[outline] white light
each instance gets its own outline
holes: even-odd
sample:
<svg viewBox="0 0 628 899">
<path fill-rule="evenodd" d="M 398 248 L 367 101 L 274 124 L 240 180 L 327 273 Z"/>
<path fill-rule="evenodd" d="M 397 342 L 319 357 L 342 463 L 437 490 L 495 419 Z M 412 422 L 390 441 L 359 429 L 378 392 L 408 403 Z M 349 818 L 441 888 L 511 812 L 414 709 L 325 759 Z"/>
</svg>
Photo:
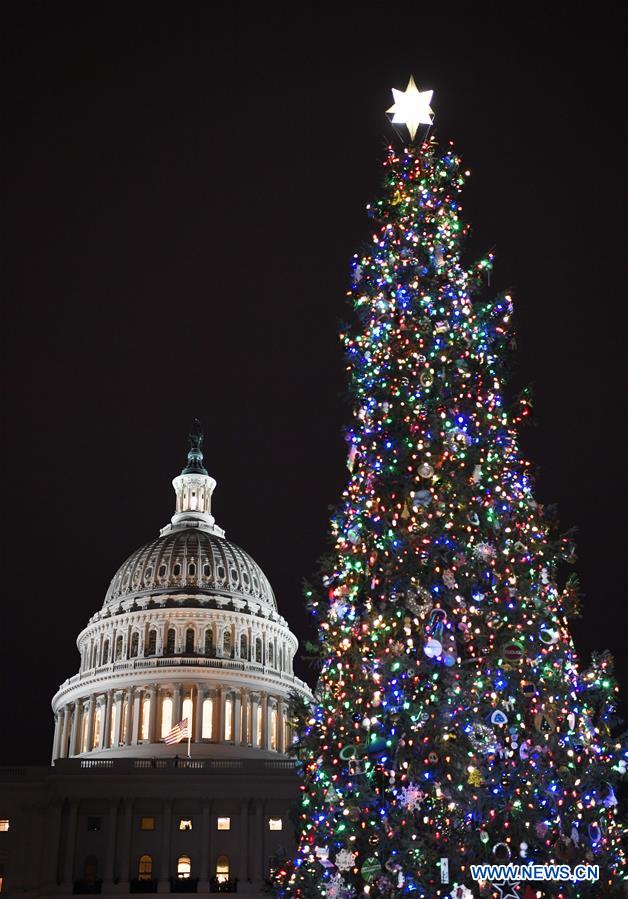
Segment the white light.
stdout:
<svg viewBox="0 0 628 899">
<path fill-rule="evenodd" d="M 392 124 L 405 124 L 413 141 L 420 124 L 432 125 L 434 113 L 430 106 L 434 90 L 420 92 L 417 87 L 411 74 L 406 91 L 392 90 L 395 103 L 386 111 L 393 114 Z"/>
</svg>

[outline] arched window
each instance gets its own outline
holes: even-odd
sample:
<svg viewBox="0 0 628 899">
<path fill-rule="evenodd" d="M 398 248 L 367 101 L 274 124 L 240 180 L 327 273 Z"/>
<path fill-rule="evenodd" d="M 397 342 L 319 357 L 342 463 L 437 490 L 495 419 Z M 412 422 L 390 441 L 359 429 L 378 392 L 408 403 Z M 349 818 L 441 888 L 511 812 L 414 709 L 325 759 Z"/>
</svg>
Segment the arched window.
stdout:
<svg viewBox="0 0 628 899">
<path fill-rule="evenodd" d="M 230 697 L 225 700 L 225 740 L 230 742 L 233 738 L 233 701 Z"/>
<path fill-rule="evenodd" d="M 183 700 L 182 707 L 182 719 L 187 719 L 188 727 L 191 731 L 193 727 L 193 702 L 192 697 L 188 696 Z"/>
<path fill-rule="evenodd" d="M 269 642 L 267 649 L 267 660 L 269 665 L 272 665 L 274 656 L 273 653 L 273 644 Z"/>
<path fill-rule="evenodd" d="M 206 698 L 203 703 L 202 714 L 202 739 L 211 739 L 213 734 L 213 702 L 211 698 Z"/>
<path fill-rule="evenodd" d="M 151 856 L 147 855 L 143 855 L 139 858 L 138 867 L 138 880 L 152 880 L 152 866 L 153 864 Z"/>
<path fill-rule="evenodd" d="M 261 638 L 257 637 L 255 644 L 255 661 L 261 663 L 262 661 L 262 643 Z"/>
<path fill-rule="evenodd" d="M 205 632 L 204 649 L 205 655 L 213 655 L 213 632 L 211 627 L 208 627 Z"/>
<path fill-rule="evenodd" d="M 97 659 L 97 645 L 93 644 L 92 648 L 91 661 L 91 667 L 94 668 L 96 667 Z"/>
<path fill-rule="evenodd" d="M 195 577 L 196 573 L 196 567 L 195 563 L 190 563 L 188 566 L 188 576 L 193 577 Z"/>
<path fill-rule="evenodd" d="M 121 731 L 121 742 L 125 743 L 127 735 L 128 719 L 129 704 L 127 698 L 123 702 L 122 710 Z"/>
<path fill-rule="evenodd" d="M 89 714 L 88 707 L 84 704 L 81 717 L 81 752 L 86 752 L 88 747 L 87 746 L 87 738 L 88 722 Z"/>
<path fill-rule="evenodd" d="M 109 639 L 105 640 L 103 645 L 102 664 L 107 664 L 109 660 Z"/>
<path fill-rule="evenodd" d="M 109 742 L 111 746 L 115 746 L 114 742 L 116 733 L 117 707 L 116 704 L 114 703 L 111 708 Z"/>
<path fill-rule="evenodd" d="M 123 638 L 121 634 L 116 638 L 115 649 L 115 660 L 119 660 L 122 656 L 123 644 Z"/>
<path fill-rule="evenodd" d="M 102 730 L 103 706 L 99 703 L 96 707 L 94 719 L 91 749 L 99 748 L 101 738 Z"/>
<path fill-rule="evenodd" d="M 166 696 L 162 701 L 161 714 L 161 737 L 163 740 L 172 728 L 172 723 L 173 703 L 171 698 Z"/>
<path fill-rule="evenodd" d="M 191 860 L 189 856 L 185 855 L 181 855 L 178 859 L 177 866 L 177 876 L 182 879 L 189 879 L 191 875 Z"/>
<path fill-rule="evenodd" d="M 186 630 L 185 645 L 185 652 L 189 654 L 193 653 L 195 648 L 195 633 L 193 628 L 189 628 Z"/>
<path fill-rule="evenodd" d="M 142 698 L 141 715 L 140 740 L 150 740 L 149 733 L 150 711 L 151 699 L 146 693 Z"/>
<path fill-rule="evenodd" d="M 248 658 L 248 643 L 246 634 L 242 634 L 240 640 L 240 657 L 244 659 Z"/>
<path fill-rule="evenodd" d="M 173 568 L 173 576 L 175 577 L 179 577 L 181 572 L 181 567 L 180 563 L 176 563 Z"/>
<path fill-rule="evenodd" d="M 151 629 L 149 632 L 147 645 L 145 649 L 145 656 L 150 656 L 155 655 L 156 651 L 156 647 L 157 633 L 155 629 Z"/>
<path fill-rule="evenodd" d="M 281 645 L 278 650 L 278 655 L 277 666 L 280 671 L 284 670 L 283 669 L 283 651 Z"/>
<path fill-rule="evenodd" d="M 84 882 L 94 884 L 97 880 L 98 864 L 96 856 L 91 855 L 86 857 L 84 867 Z"/>
<path fill-rule="evenodd" d="M 228 857 L 225 855 L 221 855 L 217 857 L 216 868 L 216 878 L 219 884 L 228 883 L 230 870 Z"/>
<path fill-rule="evenodd" d="M 167 634 L 166 655 L 173 655 L 175 651 L 175 644 L 176 634 L 174 628 L 169 628 Z"/>
<path fill-rule="evenodd" d="M 137 657 L 139 649 L 139 635 L 136 631 L 132 636 L 129 655 L 130 658 L 134 658 Z"/>
<path fill-rule="evenodd" d="M 276 751 L 278 747 L 278 715 L 276 709 L 272 709 L 271 714 L 271 749 Z"/>
<path fill-rule="evenodd" d="M 232 635 L 230 630 L 225 630 L 223 637 L 223 650 L 225 654 L 230 654 L 232 647 Z"/>
</svg>

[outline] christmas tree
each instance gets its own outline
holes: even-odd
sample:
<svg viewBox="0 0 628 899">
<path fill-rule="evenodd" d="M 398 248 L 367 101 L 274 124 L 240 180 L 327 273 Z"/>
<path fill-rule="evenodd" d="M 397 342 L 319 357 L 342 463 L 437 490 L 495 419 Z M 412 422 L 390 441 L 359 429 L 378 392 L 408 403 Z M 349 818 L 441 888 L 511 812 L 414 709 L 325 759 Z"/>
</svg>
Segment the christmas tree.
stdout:
<svg viewBox="0 0 628 899">
<path fill-rule="evenodd" d="M 354 323 L 342 331 L 355 416 L 347 433 L 350 476 L 340 509 L 332 521 L 332 547 L 322 566 L 321 587 L 307 591 L 320 637 L 316 650 L 321 667 L 314 706 L 305 710 L 296 752 L 303 768 L 302 794 L 297 814 L 298 856 L 275 874 L 275 894 L 285 897 L 476 897 L 600 897 L 620 891 L 623 856 L 613 786 L 625 767 L 619 742 L 611 734 L 616 689 L 609 655 L 598 656 L 589 671 L 581 672 L 567 621 L 578 611 L 577 581 L 564 578 L 564 564 L 575 557 L 572 543 L 533 496 L 530 469 L 518 446 L 517 427 L 530 409 L 525 397 L 507 405 L 502 393 L 513 311 L 510 295 L 487 298 L 491 255 L 469 268 L 460 259 L 465 233 L 459 197 L 467 174 L 451 145 L 442 151 L 428 133 L 431 92 L 419 92 L 411 79 L 406 92 L 395 92 L 394 120 L 407 123 L 411 141 L 402 149 L 389 148 L 384 163 L 383 196 L 369 208 L 373 236 L 354 259 L 350 295 Z M 533 864 L 590 862 L 600 866 L 599 882 L 474 882 L 470 864 L 503 863 Z"/>
</svg>

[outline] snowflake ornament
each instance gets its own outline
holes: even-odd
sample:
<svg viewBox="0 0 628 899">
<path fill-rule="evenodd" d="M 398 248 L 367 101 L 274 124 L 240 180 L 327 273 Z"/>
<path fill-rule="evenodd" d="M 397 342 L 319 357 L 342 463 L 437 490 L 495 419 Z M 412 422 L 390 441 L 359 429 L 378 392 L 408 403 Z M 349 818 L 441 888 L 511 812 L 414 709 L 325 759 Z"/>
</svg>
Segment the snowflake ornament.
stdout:
<svg viewBox="0 0 628 899">
<path fill-rule="evenodd" d="M 454 883 L 452 891 L 450 895 L 450 899 L 474 899 L 474 895 L 471 890 L 464 885 L 459 885 L 456 883 Z"/>
<path fill-rule="evenodd" d="M 413 811 L 420 806 L 425 797 L 425 793 L 416 785 L 410 784 L 401 790 L 400 797 L 400 804 L 409 811 Z"/>
<path fill-rule="evenodd" d="M 339 871 L 349 871 L 354 865 L 354 863 L 357 853 L 353 853 L 346 849 L 342 849 L 337 854 L 335 858 L 335 864 Z"/>
<path fill-rule="evenodd" d="M 355 895 L 354 889 L 346 883 L 342 876 L 336 872 L 326 884 L 325 895 L 327 899 L 349 899 Z"/>
</svg>

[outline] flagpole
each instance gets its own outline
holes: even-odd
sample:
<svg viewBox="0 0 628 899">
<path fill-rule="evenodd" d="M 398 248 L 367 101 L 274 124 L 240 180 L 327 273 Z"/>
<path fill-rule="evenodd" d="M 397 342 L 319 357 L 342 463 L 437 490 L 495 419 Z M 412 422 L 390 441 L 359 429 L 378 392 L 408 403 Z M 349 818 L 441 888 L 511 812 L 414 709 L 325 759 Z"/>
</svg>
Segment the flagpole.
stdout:
<svg viewBox="0 0 628 899">
<path fill-rule="evenodd" d="M 191 709 L 190 718 L 188 722 L 188 758 L 191 759 L 191 738 L 192 722 L 194 718 L 193 709 L 194 711 L 193 700 L 193 690 L 194 688 L 192 684 L 191 689 L 191 693 L 190 697 L 191 701 Z"/>
</svg>

